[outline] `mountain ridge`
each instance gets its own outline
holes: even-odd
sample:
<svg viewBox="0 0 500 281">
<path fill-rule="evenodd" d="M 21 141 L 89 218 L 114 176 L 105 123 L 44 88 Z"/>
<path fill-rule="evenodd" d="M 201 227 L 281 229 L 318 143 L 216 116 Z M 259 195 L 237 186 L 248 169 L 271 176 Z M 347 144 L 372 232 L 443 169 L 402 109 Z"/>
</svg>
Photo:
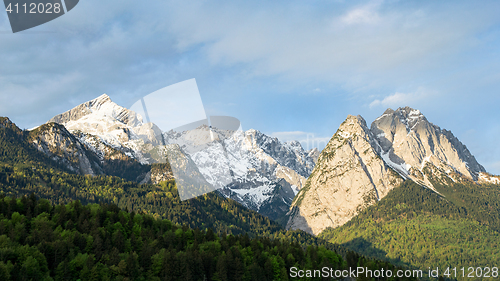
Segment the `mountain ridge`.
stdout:
<svg viewBox="0 0 500 281">
<path fill-rule="evenodd" d="M 479 183 L 497 180 L 488 174 L 466 147 L 449 131 L 430 123 L 421 112 L 409 107 L 401 107 L 396 110 L 388 109 L 379 117 L 373 121 L 369 129 L 363 117 L 349 115 L 320 154 L 315 167 L 304 188 L 299 193 L 294 200 L 288 215 L 287 229 L 301 229 L 313 234 L 318 234 L 327 227 L 337 227 L 343 225 L 368 206 L 373 205 L 405 180 L 411 180 L 438 193 L 434 185 L 450 184 L 452 182 L 472 182 Z"/>
<path fill-rule="evenodd" d="M 79 105 L 50 119 L 49 122 L 56 122 L 64 126 L 100 158 L 110 153 L 106 150 L 115 150 L 144 165 L 167 162 L 165 151 L 171 149 L 173 145 L 178 145 L 181 153 L 194 162 L 201 173 L 215 186 L 225 186 L 219 193 L 237 201 L 247 207 L 257 211 L 262 210 L 266 215 L 274 217 L 283 217 L 295 195 L 304 184 L 315 164 L 314 156 L 319 154 L 319 150 L 306 152 L 298 141 L 283 143 L 255 129 L 244 131 L 228 131 L 206 126 L 180 132 L 169 131 L 163 133 L 154 123 L 144 123 L 141 115 L 116 104 L 105 94 Z M 145 174 L 141 182 L 162 178 L 157 175 Z M 223 168 L 229 171 L 224 177 L 232 177 L 233 180 L 221 178 L 219 182 L 213 175 L 224 176 Z M 281 207 L 271 208 L 271 202 L 285 203 Z M 204 143 L 209 142 L 212 137 L 216 146 L 208 147 Z M 280 210 L 278 216 L 271 210 Z M 217 146 L 225 148 L 217 152 Z M 227 157 L 229 162 L 219 161 Z"/>
</svg>

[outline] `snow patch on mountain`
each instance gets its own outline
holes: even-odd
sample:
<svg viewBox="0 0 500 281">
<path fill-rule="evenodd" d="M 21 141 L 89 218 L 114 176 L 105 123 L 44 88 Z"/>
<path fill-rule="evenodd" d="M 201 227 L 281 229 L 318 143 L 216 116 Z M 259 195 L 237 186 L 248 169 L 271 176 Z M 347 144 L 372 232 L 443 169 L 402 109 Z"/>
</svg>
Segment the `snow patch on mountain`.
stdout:
<svg viewBox="0 0 500 281">
<path fill-rule="evenodd" d="M 122 107 L 111 101 L 110 97 L 104 94 L 97 98 L 88 102 L 82 104 L 66 112 L 53 117 L 49 122 L 55 122 L 63 125 L 72 133 L 82 132 L 88 135 L 98 136 L 99 141 L 94 141 L 88 142 L 97 152 L 102 148 L 101 143 L 123 151 L 144 164 L 150 163 L 151 159 L 147 156 L 147 152 L 154 146 L 164 144 L 161 130 L 155 125 L 151 123 L 143 123 L 142 117 L 134 112 Z"/>
<path fill-rule="evenodd" d="M 293 197 L 304 184 L 314 165 L 314 161 L 302 147 L 300 143 L 295 141 L 284 143 L 279 142 L 277 138 L 272 138 L 254 129 L 244 132 L 240 130 L 236 131 L 229 131 L 203 126 L 196 129 L 179 133 L 171 131 L 164 134 L 165 143 L 177 144 L 185 151 L 189 152 L 190 156 L 199 168 L 200 172 L 205 176 L 208 182 L 218 187 L 225 187 L 221 193 L 225 196 L 232 198 L 252 209 L 259 210 L 262 204 L 277 194 L 273 193 L 277 184 L 283 179 L 292 187 L 291 192 L 282 193 L 292 198 L 283 198 L 285 202 L 291 202 Z M 215 140 L 214 142 L 208 142 L 209 131 Z M 196 147 L 201 144 L 202 150 Z"/>
</svg>

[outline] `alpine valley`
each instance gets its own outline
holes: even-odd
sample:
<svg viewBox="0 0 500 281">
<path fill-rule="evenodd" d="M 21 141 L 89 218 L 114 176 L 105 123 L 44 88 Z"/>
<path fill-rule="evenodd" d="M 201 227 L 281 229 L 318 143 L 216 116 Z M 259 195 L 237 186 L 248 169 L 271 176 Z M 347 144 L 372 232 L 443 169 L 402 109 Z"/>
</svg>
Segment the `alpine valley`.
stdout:
<svg viewBox="0 0 500 281">
<path fill-rule="evenodd" d="M 441 279 L 482 280 L 487 270 L 490 277 L 497 277 L 500 260 L 500 177 L 488 174 L 467 148 L 452 133 L 433 124 L 418 110 L 407 107 L 387 110 L 369 126 L 361 116 L 347 116 L 321 153 L 316 148 L 306 152 L 298 141 L 283 143 L 254 129 L 230 131 L 204 126 L 180 132 L 163 131 L 153 123 L 144 122 L 142 116 L 116 104 L 105 94 L 54 117 L 46 123 L 28 131 L 19 129 L 7 118 L 0 119 L 0 186 L 3 196 L 17 197 L 31 194 L 55 204 L 67 204 L 67 210 L 75 210 L 73 199 L 85 204 L 114 204 L 127 211 L 139 212 L 156 220 L 167 219 L 175 224 L 184 224 L 183 231 L 175 231 L 179 241 L 188 241 L 185 249 L 200 246 L 187 236 L 188 228 L 214 231 L 226 239 L 226 234 L 264 237 L 297 243 L 307 248 L 306 255 L 297 252 L 284 254 L 279 258 L 266 254 L 270 260 L 267 266 L 274 277 L 254 280 L 289 279 L 281 270 L 308 260 L 310 268 L 316 269 L 325 264 L 339 268 L 355 267 L 420 269 L 427 275 L 429 269 L 439 267 Z M 174 150 L 183 155 L 210 184 L 217 185 L 221 167 L 221 158 L 228 159 L 223 164 L 230 169 L 231 181 L 215 192 L 185 201 L 180 200 L 171 167 L 164 157 L 166 150 Z M 0 232 L 12 235 L 6 243 L 0 234 L 0 245 L 23 241 L 38 241 L 27 233 L 16 236 L 14 229 L 23 228 L 15 223 L 26 223 L 13 215 L 13 203 L 4 203 L 0 197 L 6 213 L 2 218 L 16 222 L 0 222 Z M 209 275 L 212 280 L 234 280 L 226 276 L 248 276 L 242 280 L 252 280 L 246 271 L 253 264 L 249 260 L 243 271 L 235 271 L 213 263 Z M 223 148 L 224 153 L 215 157 L 203 149 L 196 149 L 202 141 L 200 134 L 211 135 Z M 71 224 L 78 222 L 78 230 L 83 233 L 91 228 L 84 217 L 74 217 Z M 23 208 L 25 217 L 33 215 L 24 209 L 28 198 L 18 199 L 18 216 Z M 461 267 L 474 269 L 473 279 L 462 276 Z M 238 235 L 239 247 L 250 242 Z M 122 276 L 117 261 L 114 276 Z M 444 269 L 454 267 L 458 269 L 454 275 Z M 115 231 L 116 225 L 106 227 L 106 231 Z M 133 231 L 123 230 L 124 236 L 129 237 Z M 58 221 L 53 226 L 69 228 Z M 54 268 L 49 276 L 55 276 L 58 271 Z M 5 262 L 6 271 L 13 272 Z M 0 260 L 0 274 L 4 265 Z M 53 213 L 62 212 L 54 207 Z"/>
</svg>

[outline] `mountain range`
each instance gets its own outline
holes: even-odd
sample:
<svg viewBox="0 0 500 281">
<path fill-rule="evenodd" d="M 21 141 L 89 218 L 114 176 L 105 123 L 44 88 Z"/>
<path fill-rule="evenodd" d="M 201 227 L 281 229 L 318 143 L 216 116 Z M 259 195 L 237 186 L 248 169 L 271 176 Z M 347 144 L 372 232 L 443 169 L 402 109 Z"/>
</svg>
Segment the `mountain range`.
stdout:
<svg viewBox="0 0 500 281">
<path fill-rule="evenodd" d="M 183 155 L 202 178 L 215 186 L 223 186 L 218 193 L 283 224 L 289 229 L 300 229 L 316 235 L 327 228 L 341 226 L 357 215 L 362 210 L 379 201 L 405 180 L 411 180 L 436 192 L 435 182 L 441 183 L 472 181 L 477 183 L 500 182 L 498 178 L 489 175 L 465 146 L 449 131 L 433 124 L 419 111 L 408 107 L 387 110 L 369 126 L 361 116 L 348 116 L 321 153 L 316 148 L 306 152 L 297 141 L 283 143 L 256 130 L 240 131 L 228 131 L 203 125 L 195 129 L 178 132 L 162 132 L 156 124 L 144 122 L 142 116 L 113 102 L 108 96 L 104 94 L 52 118 L 45 124 L 33 130 L 36 136 L 32 142 L 38 149 L 64 165 L 71 171 L 91 175 L 108 174 L 120 176 L 142 183 L 150 182 L 155 183 L 173 178 L 172 170 L 155 169 L 153 174 L 145 167 L 150 164 L 166 162 L 164 150 L 176 148 Z M 207 142 L 199 136 L 213 136 L 223 149 L 215 154 L 213 150 L 199 149 L 199 142 Z M 223 169 L 229 169 L 224 180 Z"/>
<path fill-rule="evenodd" d="M 33 142 L 39 150 L 59 160 L 72 171 L 88 175 L 110 174 L 106 169 L 106 163 L 112 161 L 126 161 L 137 167 L 158 163 L 167 162 L 161 150 L 178 148 L 194 165 L 210 184 L 217 185 L 220 178 L 213 177 L 223 169 L 222 165 L 227 165 L 231 172 L 231 178 L 219 193 L 269 217 L 276 220 L 283 218 L 288 211 L 292 200 L 305 183 L 313 168 L 319 152 L 316 148 L 306 152 L 298 141 L 294 141 L 283 143 L 254 129 L 246 131 L 230 131 L 202 126 L 195 129 L 178 132 L 171 131 L 163 132 L 155 124 L 144 122 L 142 116 L 113 102 L 106 94 L 79 105 L 72 109 L 54 117 L 45 124 L 32 130 L 37 132 L 38 137 Z M 220 160 L 224 155 L 214 156 L 213 151 L 196 148 L 202 140 L 196 139 L 211 133 L 223 147 L 229 163 Z M 160 176 L 142 168 L 126 178 L 144 183 L 173 178 L 171 171 L 162 171 Z"/>
<path fill-rule="evenodd" d="M 285 225 L 289 229 L 300 229 L 316 235 L 329 227 L 338 227 L 343 225 L 364 209 L 380 200 L 406 180 L 410 180 L 439 194 L 434 185 L 470 181 L 478 183 L 499 183 L 499 179 L 488 174 L 466 147 L 449 131 L 433 124 L 419 111 L 408 107 L 387 110 L 369 126 L 362 117 L 349 115 L 320 154 L 316 148 L 306 152 L 297 141 L 283 143 L 254 129 L 229 131 L 203 125 L 195 129 L 178 132 L 162 132 L 156 124 L 144 122 L 142 116 L 113 102 L 105 94 L 52 118 L 45 124 L 32 130 L 35 136 L 32 142 L 39 150 L 61 163 L 71 171 L 91 175 L 109 174 L 119 176 L 142 183 L 155 183 L 175 177 L 169 169 L 151 171 L 146 165 L 166 162 L 164 150 L 175 149 L 185 157 L 202 179 L 215 186 L 223 186 L 218 193 Z M 207 142 L 199 136 L 213 136 L 223 149 L 215 154 L 213 150 L 199 149 L 200 142 Z M 222 176 L 224 168 L 231 172 Z"/>
<path fill-rule="evenodd" d="M 53 202 L 65 204 L 77 199 L 84 203 L 114 203 L 125 209 L 143 212 L 201 229 L 213 228 L 219 233 L 262 235 L 270 237 L 293 237 L 306 245 L 330 242 L 342 244 L 337 250 L 347 248 L 364 255 L 387 260 L 399 266 L 425 269 L 430 266 L 485 266 L 485 261 L 497 261 L 500 224 L 500 177 L 488 174 L 467 148 L 449 131 L 431 123 L 420 111 L 407 107 L 387 110 L 369 126 L 361 116 L 348 116 L 322 151 L 315 149 L 306 152 L 297 141 L 283 143 L 256 130 L 224 130 L 203 125 L 191 130 L 162 132 L 154 123 L 145 123 L 140 115 L 116 104 L 105 94 L 52 118 L 47 123 L 29 131 L 21 130 L 6 118 L 0 118 L 0 188 L 5 195 L 16 196 L 34 193 Z M 165 151 L 173 151 L 180 154 L 203 179 L 213 185 L 225 183 L 224 187 L 213 193 L 185 201 L 180 200 L 171 166 L 165 158 Z M 211 151 L 204 144 L 208 135 L 223 150 Z M 229 169 L 230 173 L 220 172 Z"/>
</svg>

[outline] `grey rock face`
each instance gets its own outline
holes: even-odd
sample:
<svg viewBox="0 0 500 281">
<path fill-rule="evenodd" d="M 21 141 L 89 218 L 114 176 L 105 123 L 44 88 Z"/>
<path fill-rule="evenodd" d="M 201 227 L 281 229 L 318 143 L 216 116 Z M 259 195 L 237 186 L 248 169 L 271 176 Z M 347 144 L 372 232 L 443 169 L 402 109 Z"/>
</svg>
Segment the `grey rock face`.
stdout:
<svg viewBox="0 0 500 281">
<path fill-rule="evenodd" d="M 404 179 L 411 179 L 424 186 L 434 189 L 432 182 L 443 184 L 464 180 L 469 180 L 488 183 L 500 182 L 496 177 L 487 174 L 467 148 L 450 132 L 430 123 L 420 111 L 407 107 L 395 110 L 389 109 L 372 123 L 370 130 L 362 117 L 349 116 L 341 125 L 319 157 L 315 167 L 305 186 L 294 199 L 289 214 L 288 229 L 301 229 L 316 235 L 327 227 L 338 227 L 347 222 L 361 210 L 383 198 L 390 190 L 400 185 Z"/>
<path fill-rule="evenodd" d="M 280 179 L 272 183 L 273 188 L 271 193 L 269 197 L 259 206 L 259 213 L 260 213 L 274 220 L 279 221 L 284 218 L 289 209 L 294 197 L 295 197 L 295 192 L 292 186 L 288 182 L 283 179 Z"/>
<path fill-rule="evenodd" d="M 146 168 L 139 164 L 136 160 L 129 157 L 125 153 L 110 146 L 102 142 L 98 137 L 80 132 L 71 133 L 62 125 L 55 123 L 49 123 L 38 127 L 30 132 L 30 140 L 36 148 L 64 166 L 73 172 L 83 175 L 113 175 L 122 177 L 133 180 L 141 181 L 146 175 Z M 129 172 L 133 169 L 133 173 Z"/>
<path fill-rule="evenodd" d="M 287 226 L 288 229 L 300 229 L 316 235 L 328 227 L 336 227 L 342 225 L 356 215 L 361 210 L 383 198 L 392 188 L 400 184 L 404 180 L 388 166 L 377 153 L 373 146 L 376 141 L 368 128 L 364 119 L 360 116 L 356 117 L 350 115 L 341 125 L 320 155 L 316 165 L 304 188 L 300 191 L 293 201 Z"/>
<path fill-rule="evenodd" d="M 307 177 L 311 172 L 314 166 L 314 162 L 313 160 L 302 147 L 298 141 L 293 141 L 282 143 L 276 138 L 270 137 L 256 130 L 250 130 L 245 133 L 248 140 L 252 147 L 258 147 L 266 154 L 276 160 L 276 162 L 295 171 L 300 175 Z"/>
<path fill-rule="evenodd" d="M 296 193 L 303 185 L 314 166 L 314 162 L 298 142 L 282 143 L 276 138 L 270 137 L 256 130 L 240 131 L 234 131 L 230 132 L 212 128 L 212 134 L 219 143 L 221 149 L 215 151 L 215 146 L 200 150 L 190 148 L 195 142 L 204 143 L 203 132 L 199 133 L 192 137 L 192 131 L 187 131 L 180 133 L 168 132 L 164 134 L 165 142 L 171 144 L 178 144 L 184 151 L 195 151 L 190 156 L 210 182 L 212 175 L 220 175 L 223 169 L 231 172 L 227 174 L 229 178 L 220 193 L 241 203 L 248 208 L 261 212 L 271 217 L 279 217 L 285 214 Z M 286 211 L 277 206 L 271 206 L 271 202 L 275 202 L 279 205 L 286 204 Z M 211 182 L 212 184 L 220 186 L 220 182 Z M 209 128 L 199 127 L 198 131 Z M 271 213 L 275 211 L 279 213 Z"/>
</svg>

